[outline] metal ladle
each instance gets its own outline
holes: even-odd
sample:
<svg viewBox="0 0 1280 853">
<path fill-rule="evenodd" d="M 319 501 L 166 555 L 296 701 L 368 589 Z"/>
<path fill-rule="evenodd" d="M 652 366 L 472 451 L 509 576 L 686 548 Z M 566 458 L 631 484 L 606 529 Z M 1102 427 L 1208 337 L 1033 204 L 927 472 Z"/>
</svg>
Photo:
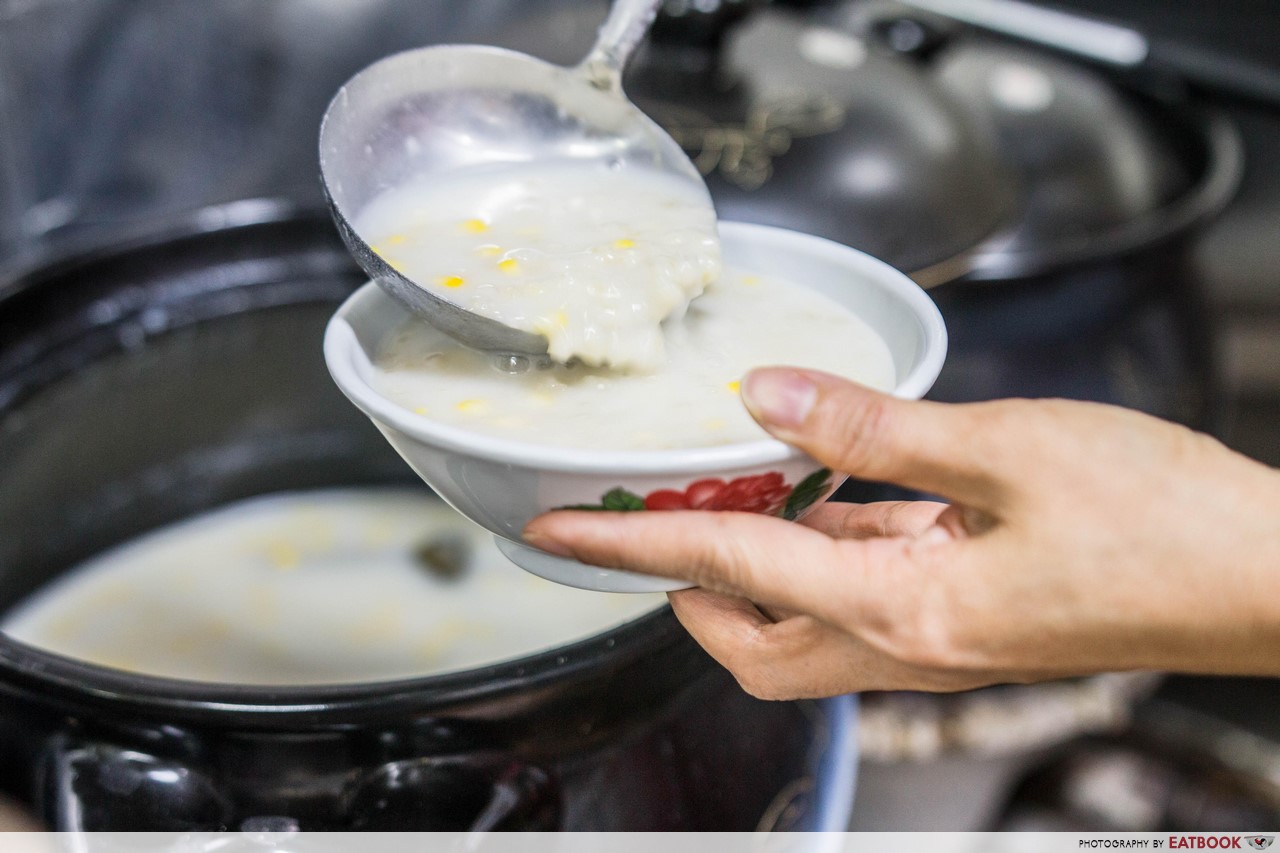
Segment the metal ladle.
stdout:
<svg viewBox="0 0 1280 853">
<path fill-rule="evenodd" d="M 432 174 L 453 174 L 470 168 L 506 165 L 537 169 L 569 163 L 599 163 L 610 168 L 658 171 L 689 182 L 711 203 L 710 196 L 696 168 L 673 139 L 626 98 L 621 89 L 621 71 L 655 17 L 661 0 L 615 0 L 593 48 L 577 67 L 563 68 L 515 51 L 486 46 L 454 45 L 423 48 L 390 56 L 361 71 L 340 89 L 323 117 L 320 133 L 320 161 L 323 186 L 341 235 L 358 263 L 384 290 L 417 315 L 470 347 L 512 355 L 542 355 L 548 350 L 546 337 L 517 329 L 469 311 L 408 279 L 375 253 L 353 224 L 370 201 L 386 190 Z"/>
</svg>

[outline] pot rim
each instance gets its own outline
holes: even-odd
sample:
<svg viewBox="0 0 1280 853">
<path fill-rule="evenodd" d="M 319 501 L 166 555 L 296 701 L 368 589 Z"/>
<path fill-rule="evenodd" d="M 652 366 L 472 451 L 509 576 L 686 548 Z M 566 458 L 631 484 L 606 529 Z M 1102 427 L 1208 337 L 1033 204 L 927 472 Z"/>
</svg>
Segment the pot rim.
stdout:
<svg viewBox="0 0 1280 853">
<path fill-rule="evenodd" d="M 636 660 L 686 639 L 669 605 L 665 605 L 606 631 L 567 644 L 478 667 L 432 675 L 354 683 L 279 685 L 193 681 L 119 670 L 61 655 L 21 642 L 0 630 L 0 693 L 14 689 L 77 702 L 124 706 L 141 713 L 232 714 L 246 723 L 295 722 L 301 716 L 322 723 L 329 717 L 349 720 L 351 713 L 366 710 L 385 714 L 410 703 L 418 713 L 430 707 L 493 699 L 515 692 L 526 692 L 577 677 L 598 667 L 603 660 Z"/>
<path fill-rule="evenodd" d="M 1113 228 L 1043 249 L 1010 253 L 991 246 L 1006 233 L 1001 229 L 973 250 L 967 260 L 969 269 L 956 280 L 962 283 L 991 283 L 1035 277 L 1088 262 L 1128 256 L 1163 244 L 1218 214 L 1233 198 L 1243 177 L 1245 153 L 1242 137 L 1236 125 L 1223 110 L 1205 105 L 1188 103 L 1179 105 L 1183 124 L 1189 131 L 1198 133 L 1205 152 L 1205 169 L 1199 180 L 1172 202 Z M 1170 106 L 1146 95 L 1143 102 L 1167 111 Z"/>
<path fill-rule="evenodd" d="M 180 241 L 233 232 L 242 229 L 302 222 L 332 222 L 322 205 L 300 203 L 283 197 L 263 196 L 243 199 L 195 208 L 176 218 L 137 221 L 60 237 L 48 244 L 35 247 L 31 254 L 0 264 L 0 304 L 47 279 L 59 277 L 83 267 Z"/>
</svg>

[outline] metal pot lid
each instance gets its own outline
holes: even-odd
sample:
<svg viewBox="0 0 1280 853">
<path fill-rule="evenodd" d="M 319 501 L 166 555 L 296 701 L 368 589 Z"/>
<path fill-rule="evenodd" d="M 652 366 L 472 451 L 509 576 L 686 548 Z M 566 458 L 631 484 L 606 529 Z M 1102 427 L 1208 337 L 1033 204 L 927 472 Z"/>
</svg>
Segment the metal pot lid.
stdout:
<svg viewBox="0 0 1280 853">
<path fill-rule="evenodd" d="M 950 46 L 932 61 L 934 79 L 997 132 L 1003 156 L 1021 175 L 1024 186 L 1016 222 L 984 248 L 1010 254 L 1042 253 L 1064 243 L 1081 241 L 1143 217 L 1172 203 L 1192 187 L 1196 179 L 1166 128 L 1158 127 L 1155 117 L 1096 74 L 1072 63 L 1016 47 L 982 40 L 970 40 Z"/>
<path fill-rule="evenodd" d="M 1001 155 L 1018 174 L 1023 186 L 1016 217 L 1008 227 L 992 237 L 976 250 L 969 278 L 997 280 L 1045 273 L 1072 264 L 1133 253 L 1175 237 L 1219 211 L 1235 192 L 1242 170 L 1242 148 L 1235 128 L 1225 117 L 1182 102 L 1171 104 L 1125 89 L 1087 68 L 1050 55 L 975 37 L 953 41 L 929 62 L 936 80 L 981 121 L 989 122 L 1000 140 Z"/>
<path fill-rule="evenodd" d="M 965 272 L 967 253 L 1006 221 L 1016 186 L 997 158 L 995 138 L 917 65 L 835 26 L 827 26 L 818 15 L 765 6 L 755 0 L 667 1 L 649 42 L 635 60 L 624 84 L 629 95 L 683 145 L 704 173 L 721 218 L 787 227 L 823 236 L 859 248 L 910 273 L 924 284 L 937 284 Z M 562 15 L 516 20 L 497 40 L 549 58 L 564 52 L 564 36 L 580 37 L 591 28 L 569 24 Z M 603 10 L 587 6 L 577 14 L 592 19 Z"/>
</svg>

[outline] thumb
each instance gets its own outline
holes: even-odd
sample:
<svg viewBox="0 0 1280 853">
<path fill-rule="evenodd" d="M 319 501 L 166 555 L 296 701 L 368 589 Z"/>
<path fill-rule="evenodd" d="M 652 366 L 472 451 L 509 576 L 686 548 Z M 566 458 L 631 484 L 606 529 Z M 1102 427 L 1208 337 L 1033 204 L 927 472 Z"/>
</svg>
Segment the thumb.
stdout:
<svg viewBox="0 0 1280 853">
<path fill-rule="evenodd" d="M 990 509 L 999 490 L 995 465 L 1000 457 L 981 404 L 949 404 L 901 400 L 828 374 L 794 368 L 767 368 L 751 371 L 743 382 L 741 395 L 750 413 L 770 434 L 799 448 L 828 467 L 862 479 L 891 483 L 937 494 L 983 509 Z"/>
</svg>

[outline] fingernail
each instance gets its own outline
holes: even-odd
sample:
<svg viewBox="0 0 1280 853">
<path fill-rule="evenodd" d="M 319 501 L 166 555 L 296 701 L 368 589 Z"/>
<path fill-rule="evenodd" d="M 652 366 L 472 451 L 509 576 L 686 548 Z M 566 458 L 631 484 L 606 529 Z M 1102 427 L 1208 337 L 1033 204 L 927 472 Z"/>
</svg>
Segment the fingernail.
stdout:
<svg viewBox="0 0 1280 853">
<path fill-rule="evenodd" d="M 818 389 L 815 383 L 805 374 L 790 369 L 763 369 L 752 371 L 745 379 L 742 390 L 742 397 L 749 410 L 759 420 L 769 425 L 790 428 L 798 427 L 803 424 L 817 399 Z"/>
<path fill-rule="evenodd" d="M 567 557 L 573 557 L 571 550 L 561 542 L 547 535 L 540 530 L 527 528 L 522 532 L 525 543 L 545 552 L 556 556 Z"/>
</svg>

